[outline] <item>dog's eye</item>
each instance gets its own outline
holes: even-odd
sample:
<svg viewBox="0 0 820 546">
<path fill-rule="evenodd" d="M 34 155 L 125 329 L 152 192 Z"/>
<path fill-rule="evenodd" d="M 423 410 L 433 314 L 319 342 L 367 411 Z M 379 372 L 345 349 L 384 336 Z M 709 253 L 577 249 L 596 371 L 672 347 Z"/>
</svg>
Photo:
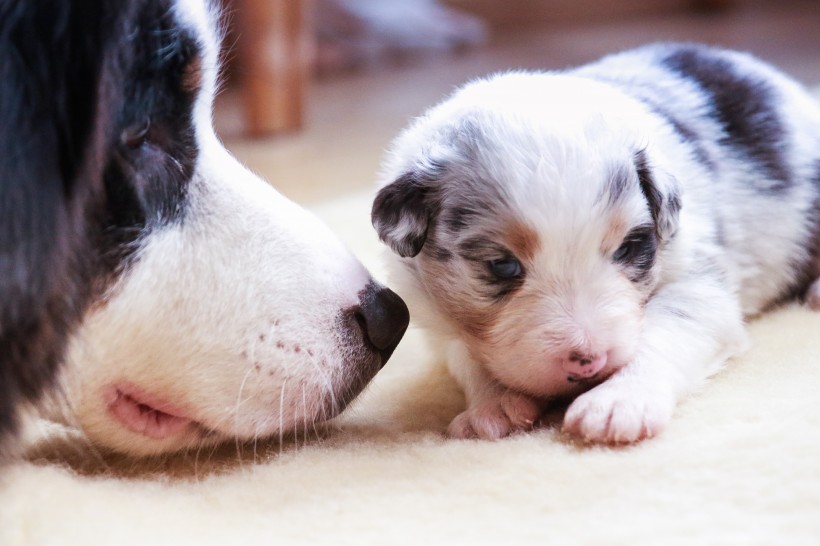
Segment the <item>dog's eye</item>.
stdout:
<svg viewBox="0 0 820 546">
<path fill-rule="evenodd" d="M 522 267 L 519 261 L 514 258 L 503 258 L 505 259 L 494 260 L 489 262 L 489 267 L 492 274 L 497 277 L 503 279 L 511 279 L 520 276 L 522 272 Z"/>
<path fill-rule="evenodd" d="M 634 253 L 635 244 L 634 241 L 625 241 L 612 255 L 613 260 L 619 262 L 626 261 L 630 255 Z"/>
<path fill-rule="evenodd" d="M 146 141 L 151 125 L 150 117 L 143 120 L 133 124 L 125 128 L 122 132 L 120 138 L 122 144 L 132 149 L 136 149 L 142 146 Z"/>
<path fill-rule="evenodd" d="M 640 231 L 636 233 L 631 233 L 615 251 L 612 256 L 613 261 L 625 263 L 633 262 L 635 258 L 642 254 L 649 245 L 651 234 Z"/>
</svg>

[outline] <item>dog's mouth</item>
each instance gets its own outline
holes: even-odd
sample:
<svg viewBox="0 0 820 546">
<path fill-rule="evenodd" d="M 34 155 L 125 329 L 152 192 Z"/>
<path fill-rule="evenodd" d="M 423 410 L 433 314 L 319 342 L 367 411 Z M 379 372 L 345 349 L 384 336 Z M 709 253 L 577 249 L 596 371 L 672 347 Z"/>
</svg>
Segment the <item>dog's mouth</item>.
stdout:
<svg viewBox="0 0 820 546">
<path fill-rule="evenodd" d="M 136 388 L 125 386 L 112 387 L 107 398 L 107 410 L 119 423 L 132 432 L 156 439 L 161 439 L 178 435 L 188 430 L 202 428 L 197 422 L 185 415 L 184 411 L 170 403 L 151 396 Z"/>
</svg>

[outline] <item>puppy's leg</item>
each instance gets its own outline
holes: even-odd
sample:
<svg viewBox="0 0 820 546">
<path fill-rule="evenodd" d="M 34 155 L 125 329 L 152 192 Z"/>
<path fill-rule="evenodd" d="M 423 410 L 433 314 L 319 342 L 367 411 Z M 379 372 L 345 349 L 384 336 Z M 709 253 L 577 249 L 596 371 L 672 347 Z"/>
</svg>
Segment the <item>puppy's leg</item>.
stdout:
<svg viewBox="0 0 820 546">
<path fill-rule="evenodd" d="M 644 329 L 637 357 L 606 381 L 576 399 L 569 407 L 564 419 L 564 430 L 591 442 L 628 443 L 658 434 L 670 418 L 680 397 L 718 369 L 730 357 L 745 349 L 747 342 L 739 303 L 729 290 L 717 279 L 693 279 L 687 282 L 679 282 L 664 287 L 647 303 Z"/>
<path fill-rule="evenodd" d="M 459 342 L 453 342 L 448 348 L 447 356 L 450 372 L 464 390 L 468 408 L 452 420 L 447 431 L 448 436 L 456 438 L 472 438 L 495 439 L 507 436 L 517 431 L 530 430 L 542 409 L 537 400 L 526 395 L 506 388 L 493 379 L 483 367 L 470 356 L 464 345 Z"/>
</svg>

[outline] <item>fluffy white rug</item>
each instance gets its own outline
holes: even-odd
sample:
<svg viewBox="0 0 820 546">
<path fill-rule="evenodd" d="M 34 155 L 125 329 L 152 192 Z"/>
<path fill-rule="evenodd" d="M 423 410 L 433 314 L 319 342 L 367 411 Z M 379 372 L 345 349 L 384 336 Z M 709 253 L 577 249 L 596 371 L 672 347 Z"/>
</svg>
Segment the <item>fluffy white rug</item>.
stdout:
<svg viewBox="0 0 820 546">
<path fill-rule="evenodd" d="M 741 544 L 820 544 L 820 315 L 791 305 L 750 324 L 755 346 L 745 357 L 732 362 L 699 393 L 683 403 L 670 427 L 659 437 L 636 446 L 615 449 L 574 445 L 550 427 L 497 442 L 447 440 L 440 434 L 463 405 L 462 396 L 439 362 L 432 361 L 419 332 L 411 330 L 391 361 L 353 408 L 318 440 L 301 437 L 225 448 L 159 460 L 133 461 L 97 455 L 72 433 L 48 428 L 28 461 L 2 469 L 0 492 L 0 544 L 6 546 L 52 544 L 318 544 L 524 543 L 545 544 Z M 316 209 L 378 274 L 380 247 L 369 225 L 369 197 L 360 194 Z"/>
</svg>

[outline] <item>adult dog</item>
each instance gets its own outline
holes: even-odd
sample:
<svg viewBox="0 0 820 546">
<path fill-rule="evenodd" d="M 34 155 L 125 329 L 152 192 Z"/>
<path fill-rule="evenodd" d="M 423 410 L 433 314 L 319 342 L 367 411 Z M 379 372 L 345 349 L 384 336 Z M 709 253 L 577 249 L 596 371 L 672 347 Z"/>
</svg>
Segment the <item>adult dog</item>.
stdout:
<svg viewBox="0 0 820 546">
<path fill-rule="evenodd" d="M 220 144 L 210 123 L 218 60 L 215 12 L 201 0 L 10 0 L 0 3 L 0 365 L 0 428 L 7 447 L 22 404 L 36 402 L 62 362 L 69 366 L 62 387 L 71 402 L 74 419 L 95 443 L 131 453 L 157 453 L 235 437 L 248 438 L 299 428 L 340 412 L 388 359 L 407 327 L 407 309 L 398 297 L 378 284 L 325 226 L 242 167 Z"/>
<path fill-rule="evenodd" d="M 468 84 L 407 129 L 394 144 L 373 209 L 373 222 L 381 238 L 396 252 L 395 277 L 415 316 L 433 330 L 466 394 L 469 407 L 450 424 L 451 436 L 497 437 L 531 427 L 546 404 L 559 397 L 574 398 L 564 418 L 564 429 L 592 442 L 632 442 L 658 433 L 672 415 L 677 400 L 746 346 L 744 319 L 788 297 L 803 296 L 816 309 L 820 304 L 820 136 L 820 107 L 797 83 L 750 55 L 692 44 L 659 44 L 607 57 L 591 65 L 559 73 L 507 73 Z"/>
</svg>

